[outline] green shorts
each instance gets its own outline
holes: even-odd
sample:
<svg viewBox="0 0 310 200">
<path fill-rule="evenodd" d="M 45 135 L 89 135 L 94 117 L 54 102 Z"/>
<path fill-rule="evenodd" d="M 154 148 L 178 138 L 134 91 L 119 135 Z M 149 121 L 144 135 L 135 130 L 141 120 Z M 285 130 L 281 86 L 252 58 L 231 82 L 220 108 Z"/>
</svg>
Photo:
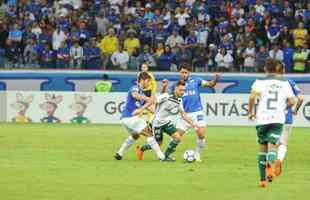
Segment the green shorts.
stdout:
<svg viewBox="0 0 310 200">
<path fill-rule="evenodd" d="M 156 140 L 158 142 L 162 142 L 163 140 L 163 133 L 165 133 L 170 136 L 171 136 L 175 133 L 177 132 L 176 126 L 175 125 L 171 123 L 167 123 L 167 124 L 157 127 L 152 127 L 153 132 Z"/>
<path fill-rule="evenodd" d="M 276 145 L 282 133 L 283 126 L 284 125 L 279 123 L 275 123 L 273 124 L 261 125 L 257 125 L 256 127 L 258 139 L 258 143 L 260 144 L 264 144 L 269 143 Z"/>
</svg>

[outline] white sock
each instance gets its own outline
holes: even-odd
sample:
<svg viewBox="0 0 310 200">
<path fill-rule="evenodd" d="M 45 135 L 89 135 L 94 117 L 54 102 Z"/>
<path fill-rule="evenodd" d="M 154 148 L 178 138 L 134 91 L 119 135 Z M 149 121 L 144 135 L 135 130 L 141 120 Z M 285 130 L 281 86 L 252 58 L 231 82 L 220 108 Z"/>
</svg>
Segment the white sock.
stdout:
<svg viewBox="0 0 310 200">
<path fill-rule="evenodd" d="M 205 146 L 205 139 L 199 139 L 198 137 L 197 141 L 196 152 L 198 155 L 201 153 Z"/>
<path fill-rule="evenodd" d="M 284 160 L 287 150 L 287 146 L 283 145 L 280 145 L 278 148 L 278 154 L 277 158 L 282 162 Z"/>
<path fill-rule="evenodd" d="M 123 156 L 124 152 L 131 146 L 135 143 L 135 141 L 132 136 L 129 136 L 123 143 L 117 153 L 122 156 Z"/>
<path fill-rule="evenodd" d="M 159 159 L 162 160 L 166 157 L 165 156 L 161 150 L 159 146 L 154 137 L 147 137 L 147 139 L 146 139 L 148 144 L 150 145 L 156 154 Z"/>
</svg>

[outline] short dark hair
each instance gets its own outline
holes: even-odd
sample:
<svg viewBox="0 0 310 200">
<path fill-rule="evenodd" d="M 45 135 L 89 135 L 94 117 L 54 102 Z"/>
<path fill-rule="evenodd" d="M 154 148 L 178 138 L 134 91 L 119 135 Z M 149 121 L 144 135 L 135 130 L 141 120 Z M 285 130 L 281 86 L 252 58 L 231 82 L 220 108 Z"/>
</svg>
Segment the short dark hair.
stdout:
<svg viewBox="0 0 310 200">
<path fill-rule="evenodd" d="M 189 63 L 184 62 L 182 63 L 181 63 L 179 67 L 179 71 L 181 71 L 183 69 L 190 71 L 191 71 L 191 67 Z"/>
<path fill-rule="evenodd" d="M 138 81 L 142 80 L 151 79 L 151 77 L 148 72 L 141 72 L 138 77 Z"/>
<path fill-rule="evenodd" d="M 276 60 L 271 58 L 269 58 L 266 60 L 265 67 L 267 72 L 271 73 L 275 73 L 277 70 L 277 66 L 278 64 Z"/>
<path fill-rule="evenodd" d="M 107 74 L 103 74 L 102 79 L 105 80 L 109 80 L 109 76 Z"/>
<path fill-rule="evenodd" d="M 183 80 L 179 80 L 176 84 L 175 86 L 177 87 L 180 86 L 185 86 L 185 81 Z"/>
</svg>

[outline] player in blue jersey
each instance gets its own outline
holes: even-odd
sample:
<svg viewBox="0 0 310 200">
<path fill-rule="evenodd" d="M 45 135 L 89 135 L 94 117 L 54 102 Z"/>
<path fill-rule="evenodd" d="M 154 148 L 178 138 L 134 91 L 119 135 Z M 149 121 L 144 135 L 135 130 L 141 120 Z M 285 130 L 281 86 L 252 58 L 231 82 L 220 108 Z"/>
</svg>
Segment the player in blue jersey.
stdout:
<svg viewBox="0 0 310 200">
<path fill-rule="evenodd" d="M 200 154 L 205 146 L 205 128 L 206 124 L 205 119 L 205 112 L 204 114 L 199 89 L 202 88 L 211 87 L 211 88 L 215 86 L 220 77 L 219 74 L 215 74 L 214 80 L 210 81 L 203 80 L 202 78 L 194 77 L 190 76 L 190 66 L 186 63 L 180 64 L 180 79 L 186 81 L 185 89 L 185 93 L 182 98 L 184 110 L 187 115 L 194 123 L 198 128 L 195 130 L 197 135 L 196 158 L 197 161 L 201 161 Z M 182 135 L 192 126 L 181 118 L 177 120 L 176 126 L 179 131 Z"/>
<path fill-rule="evenodd" d="M 294 94 L 297 98 L 297 102 L 295 108 L 289 107 L 287 109 L 285 125 L 283 129 L 283 131 L 279 140 L 279 145 L 277 154 L 277 159 L 275 163 L 275 175 L 278 176 L 281 174 L 281 167 L 287 151 L 288 139 L 293 127 L 293 115 L 298 115 L 298 112 L 304 100 L 304 96 L 302 95 L 301 91 L 297 85 L 294 81 L 289 79 L 288 81 L 291 87 Z M 285 72 L 285 67 L 283 63 L 279 61 L 278 64 L 278 68 L 279 74 L 284 74 Z"/>
<path fill-rule="evenodd" d="M 147 142 L 155 152 L 158 158 L 163 161 L 170 161 L 170 158 L 165 159 L 165 157 L 154 137 L 153 137 L 151 129 L 147 125 L 146 121 L 138 117 L 142 112 L 155 102 L 155 99 L 148 97 L 144 95 L 143 90 L 149 86 L 151 80 L 151 76 L 146 72 L 141 72 L 138 77 L 138 83 L 129 90 L 124 110 L 122 111 L 121 122 L 126 129 L 127 129 L 129 133 L 129 137 L 124 141 L 114 157 L 118 160 L 121 160 L 126 150 L 133 145 L 136 140 L 142 135 L 147 137 Z"/>
</svg>

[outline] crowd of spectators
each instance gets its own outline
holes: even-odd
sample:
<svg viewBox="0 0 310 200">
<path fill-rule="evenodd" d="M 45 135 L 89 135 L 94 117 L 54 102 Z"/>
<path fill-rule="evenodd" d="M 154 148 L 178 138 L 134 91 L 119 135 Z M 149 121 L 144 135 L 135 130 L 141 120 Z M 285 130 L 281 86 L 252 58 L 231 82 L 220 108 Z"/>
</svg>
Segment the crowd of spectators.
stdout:
<svg viewBox="0 0 310 200">
<path fill-rule="evenodd" d="M 310 1 L 304 0 L 137 0 L 0 0 L 0 68 L 22 68 L 91 69 L 126 70 L 138 70 L 141 63 L 147 63 L 152 70 L 174 71 L 181 62 L 191 63 L 194 71 L 205 72 L 209 71 L 234 72 L 262 72 L 265 61 L 269 56 L 285 63 L 286 72 L 293 72 L 304 73 L 309 72 L 310 42 L 309 32 L 310 24 Z"/>
</svg>

